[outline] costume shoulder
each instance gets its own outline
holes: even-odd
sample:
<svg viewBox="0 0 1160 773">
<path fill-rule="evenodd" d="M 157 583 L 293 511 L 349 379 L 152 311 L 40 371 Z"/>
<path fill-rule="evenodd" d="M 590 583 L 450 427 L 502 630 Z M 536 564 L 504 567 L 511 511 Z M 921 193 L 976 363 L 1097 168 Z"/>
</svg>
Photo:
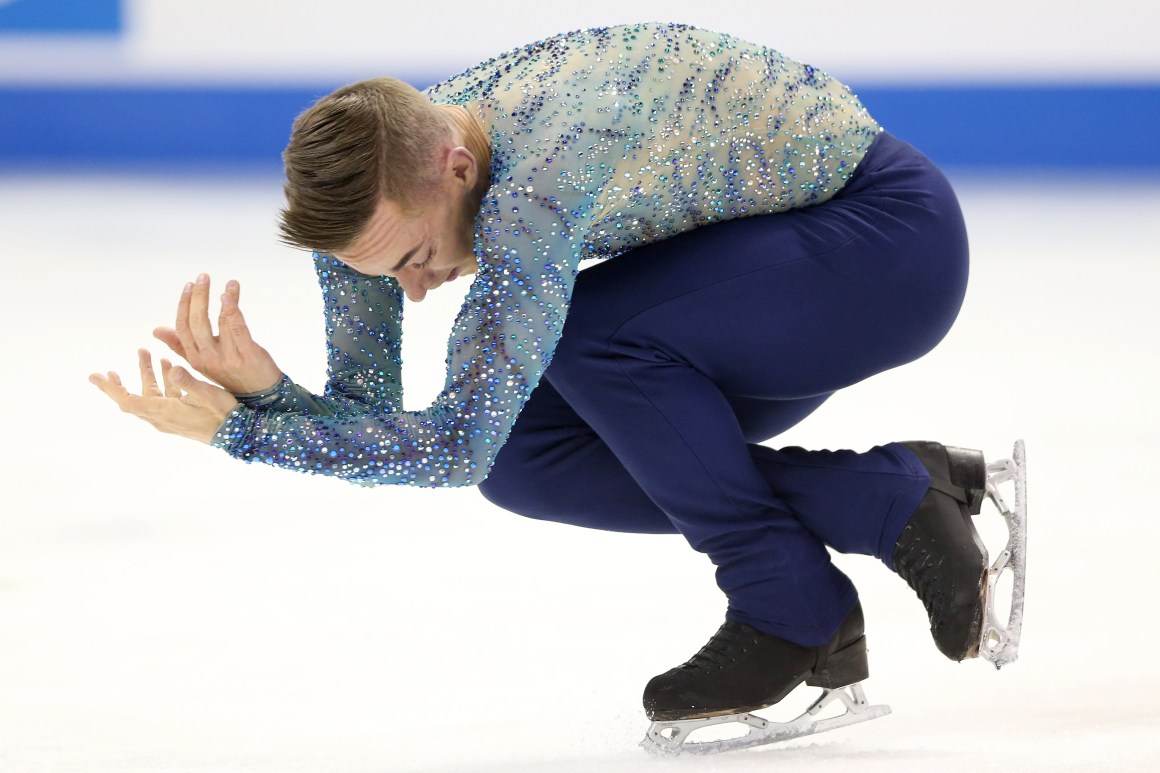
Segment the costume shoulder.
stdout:
<svg viewBox="0 0 1160 773">
<path fill-rule="evenodd" d="M 426 93 L 434 102 L 464 104 L 487 128 L 492 144 L 492 180 L 497 186 L 522 185 L 552 198 L 545 205 L 570 214 L 565 229 L 584 257 L 607 257 L 715 221 L 811 206 L 831 198 L 847 181 L 880 129 L 855 96 L 839 80 L 773 49 L 726 34 L 673 23 L 643 23 L 567 32 L 505 52 L 429 88 Z M 501 199 L 513 191 L 495 190 Z"/>
<path fill-rule="evenodd" d="M 429 87 L 425 92 L 434 102 L 451 103 L 485 99 L 517 87 L 553 82 L 562 74 L 575 77 L 576 61 L 584 61 L 583 70 L 590 75 L 619 71 L 628 72 L 649 65 L 660 57 L 660 71 L 664 72 L 664 54 L 671 54 L 670 65 L 679 63 L 690 54 L 700 54 L 709 49 L 728 51 L 751 49 L 769 52 L 770 49 L 743 41 L 733 36 L 679 23 L 644 22 L 617 26 L 585 28 L 562 33 L 503 52 Z M 625 85 L 640 85 L 642 80 L 639 76 Z"/>
</svg>

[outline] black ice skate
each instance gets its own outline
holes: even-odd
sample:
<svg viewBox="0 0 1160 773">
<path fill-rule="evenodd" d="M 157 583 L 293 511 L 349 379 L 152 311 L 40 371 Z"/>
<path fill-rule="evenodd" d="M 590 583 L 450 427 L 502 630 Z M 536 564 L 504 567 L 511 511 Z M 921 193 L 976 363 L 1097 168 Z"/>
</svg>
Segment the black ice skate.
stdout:
<svg viewBox="0 0 1160 773">
<path fill-rule="evenodd" d="M 1018 441 L 1011 459 L 987 465 L 981 452 L 944 446 L 933 442 L 905 442 L 931 475 L 931 486 L 893 549 L 894 570 L 914 589 L 926 608 L 935 642 L 942 654 L 955 661 L 981 656 L 995 664 L 996 668 L 1016 660 L 1021 626 L 1025 569 L 1026 526 L 1024 445 Z M 980 512 L 986 497 L 992 501 L 1006 520 L 1009 541 L 994 563 L 989 566 L 986 549 L 971 519 Z M 1014 574 L 1010 615 L 1005 625 L 995 613 L 995 593 L 999 576 L 1009 567 Z M 1015 485 L 1015 510 L 1008 508 L 997 487 L 1010 479 Z"/>
<path fill-rule="evenodd" d="M 828 645 L 806 648 L 758 631 L 742 623 L 726 622 L 702 649 L 686 663 L 652 679 L 644 691 L 644 707 L 652 723 L 641 746 L 653 752 L 675 754 L 683 752 L 712 753 L 771 743 L 861 722 L 889 714 L 888 706 L 868 706 L 860 682 L 869 676 L 862 610 L 859 605 L 850 613 Z M 778 703 L 801 683 L 824 688 L 823 695 L 798 717 L 787 723 L 773 722 L 748 713 Z M 726 723 L 740 723 L 749 731 L 743 737 L 709 741 L 689 740 L 690 734 L 703 728 Z M 818 715 L 837 700 L 846 706 L 843 715 L 821 719 Z"/>
</svg>

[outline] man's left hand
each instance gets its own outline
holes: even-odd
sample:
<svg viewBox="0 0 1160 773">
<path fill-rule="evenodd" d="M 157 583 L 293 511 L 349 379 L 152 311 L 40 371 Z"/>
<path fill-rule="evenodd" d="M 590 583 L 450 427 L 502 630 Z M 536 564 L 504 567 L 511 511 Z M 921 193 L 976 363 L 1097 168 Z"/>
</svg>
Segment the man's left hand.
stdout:
<svg viewBox="0 0 1160 773">
<path fill-rule="evenodd" d="M 160 431 L 210 443 L 226 417 L 239 404 L 231 393 L 194 377 L 185 369 L 173 366 L 167 359 L 161 359 L 163 388 L 158 384 L 149 351 L 142 349 L 138 351 L 141 380 L 141 395 L 136 395 L 128 391 L 117 374 L 110 371 L 106 375 L 92 374 L 88 379 L 114 401 L 122 410 L 146 421 Z"/>
</svg>

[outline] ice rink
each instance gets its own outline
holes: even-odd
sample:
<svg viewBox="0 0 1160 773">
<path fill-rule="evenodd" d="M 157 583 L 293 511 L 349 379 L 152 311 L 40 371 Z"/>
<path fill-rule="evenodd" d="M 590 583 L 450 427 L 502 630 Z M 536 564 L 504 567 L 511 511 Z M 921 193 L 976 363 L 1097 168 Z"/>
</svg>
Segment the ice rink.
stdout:
<svg viewBox="0 0 1160 773">
<path fill-rule="evenodd" d="M 934 649 L 920 604 L 903 582 L 870 558 L 837 556 L 861 589 L 871 651 L 870 700 L 893 707 L 888 718 L 776 747 L 711 758 L 653 759 L 636 747 L 647 726 L 639 701 L 644 682 L 696 652 L 720 623 L 725 608 L 707 561 L 677 537 L 610 535 L 526 520 L 494 508 L 472 490 L 369 489 L 242 463 L 124 416 L 86 378 L 111 368 L 135 385 L 135 348 L 162 350 L 149 331 L 171 321 L 181 285 L 206 270 L 218 289 L 233 276 L 255 336 L 299 383 L 321 389 L 325 362 L 320 300 L 308 257 L 276 244 L 279 176 L 0 176 L 0 231 L 3 235 L 4 495 L 0 517 L 0 770 L 5 773 L 220 772 L 289 773 L 679 771 L 1150 771 L 1160 769 L 1160 658 L 1157 654 L 1158 525 L 1160 186 L 1125 178 L 955 176 L 972 236 L 972 283 L 957 327 L 928 357 L 848 389 L 773 445 L 863 449 L 892 439 L 931 438 L 1007 456 L 1016 437 L 1026 439 L 1029 460 L 1030 564 L 1021 660 L 999 673 L 983 662 L 949 663 Z M 447 289 L 408 313 L 408 407 L 422 407 L 441 383 L 442 343 L 459 294 Z"/>
</svg>

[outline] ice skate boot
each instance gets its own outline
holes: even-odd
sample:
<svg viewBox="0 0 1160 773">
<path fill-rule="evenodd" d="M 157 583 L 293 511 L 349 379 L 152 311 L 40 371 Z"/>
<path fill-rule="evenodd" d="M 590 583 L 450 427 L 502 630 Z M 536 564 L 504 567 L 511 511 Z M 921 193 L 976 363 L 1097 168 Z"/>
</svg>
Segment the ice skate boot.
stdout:
<svg viewBox="0 0 1160 773">
<path fill-rule="evenodd" d="M 914 589 L 926 608 L 933 638 L 940 651 L 952 660 L 959 661 L 981 655 L 999 667 L 1016 659 L 1021 622 L 1025 558 L 1025 486 L 1022 442 L 1016 443 L 1014 459 L 987 465 L 980 451 L 955 448 L 931 442 L 904 442 L 931 475 L 931 486 L 897 541 L 892 555 L 895 570 Z M 971 519 L 980 513 L 985 497 L 992 500 L 1006 520 L 1009 536 L 1007 545 L 994 564 L 988 565 L 988 553 Z M 1004 626 L 995 615 L 995 588 L 999 575 L 1008 568 L 1014 569 L 1014 585 L 1010 620 Z M 998 493 L 998 484 L 1013 479 L 1016 485 L 1016 510 L 1011 512 Z"/>
<path fill-rule="evenodd" d="M 804 647 L 758 631 L 742 623 L 726 622 L 702 649 L 686 663 L 652 679 L 645 688 L 643 703 L 652 724 L 642 744 L 649 751 L 672 754 L 684 752 L 711 753 L 782 741 L 876 718 L 889 713 L 887 706 L 868 706 L 860 684 L 869 675 L 863 616 L 860 605 L 851 612 L 828 644 L 818 647 Z M 791 722 L 773 722 L 749 713 L 776 704 L 802 683 L 824 688 L 822 696 Z M 688 739 L 695 730 L 726 723 L 739 723 L 748 731 L 743 737 L 701 742 Z M 846 707 L 842 715 L 823 719 L 817 718 L 824 708 L 838 700 Z"/>
</svg>

